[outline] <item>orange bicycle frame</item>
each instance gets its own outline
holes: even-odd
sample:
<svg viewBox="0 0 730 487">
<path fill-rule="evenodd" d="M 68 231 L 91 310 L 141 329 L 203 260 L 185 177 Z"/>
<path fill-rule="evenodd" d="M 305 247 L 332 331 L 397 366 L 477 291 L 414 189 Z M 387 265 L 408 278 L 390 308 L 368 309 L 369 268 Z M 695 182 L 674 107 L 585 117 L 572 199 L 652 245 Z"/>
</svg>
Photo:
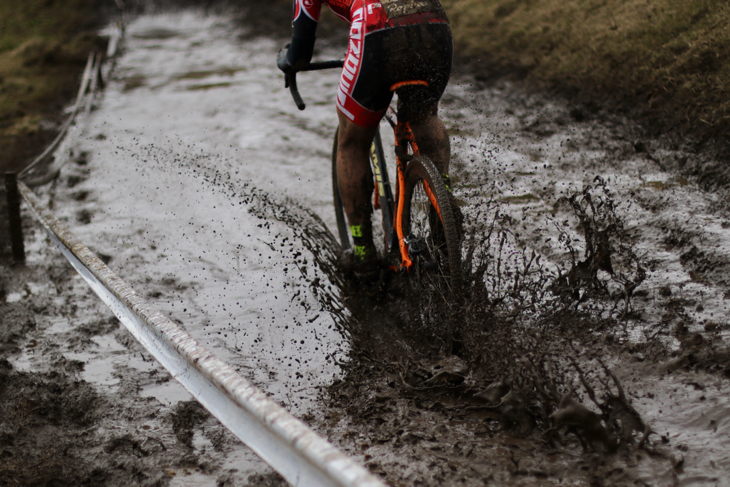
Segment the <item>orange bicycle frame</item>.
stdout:
<svg viewBox="0 0 730 487">
<path fill-rule="evenodd" d="M 396 153 L 396 169 L 397 175 L 395 193 L 395 213 L 393 222 L 398 240 L 401 259 L 401 268 L 410 273 L 413 263 L 409 255 L 408 245 L 403 230 L 403 211 L 405 203 L 405 174 L 408 163 L 413 157 L 421 155 L 408 121 L 399 120 L 394 125 Z M 427 81 L 417 80 L 395 83 L 391 88 L 391 92 L 404 86 L 428 86 Z M 441 219 L 441 212 L 435 197 L 428 183 L 424 179 L 423 187 L 431 202 Z"/>
</svg>

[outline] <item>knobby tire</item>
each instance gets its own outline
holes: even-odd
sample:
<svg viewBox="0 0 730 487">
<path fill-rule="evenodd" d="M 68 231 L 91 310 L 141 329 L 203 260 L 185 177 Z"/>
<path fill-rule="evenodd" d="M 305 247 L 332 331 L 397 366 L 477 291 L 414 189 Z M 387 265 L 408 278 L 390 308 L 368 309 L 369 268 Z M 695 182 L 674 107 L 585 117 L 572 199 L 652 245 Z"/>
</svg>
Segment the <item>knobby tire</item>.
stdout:
<svg viewBox="0 0 730 487">
<path fill-rule="evenodd" d="M 454 340 L 458 340 L 458 326 L 459 300 L 463 286 L 461 264 L 460 233 L 449 193 L 444 184 L 441 175 L 429 158 L 422 156 L 415 156 L 406 169 L 405 178 L 403 220 L 403 235 L 414 237 L 421 253 L 410 255 L 414 265 L 408 277 L 408 298 L 411 317 L 426 326 L 440 328 L 442 333 L 438 333 L 445 341 L 447 346 L 451 347 Z M 429 186 L 440 211 L 440 216 L 432 204 L 424 188 L 424 182 Z M 450 323 L 448 331 L 441 328 Z"/>
</svg>

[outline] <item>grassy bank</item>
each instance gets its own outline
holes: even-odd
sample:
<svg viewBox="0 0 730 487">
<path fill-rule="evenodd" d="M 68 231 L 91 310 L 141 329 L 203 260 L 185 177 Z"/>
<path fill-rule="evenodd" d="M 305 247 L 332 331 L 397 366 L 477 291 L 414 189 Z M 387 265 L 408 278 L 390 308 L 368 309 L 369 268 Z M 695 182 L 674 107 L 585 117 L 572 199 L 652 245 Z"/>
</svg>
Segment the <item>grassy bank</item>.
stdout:
<svg viewBox="0 0 730 487">
<path fill-rule="evenodd" d="M 482 61 L 486 71 L 519 73 L 532 81 L 550 86 L 592 102 L 627 109 L 646 120 L 656 130 L 676 129 L 692 133 L 705 140 L 721 140 L 727 143 L 730 126 L 730 3 L 720 0 L 442 0 L 452 22 L 458 54 Z"/>
<path fill-rule="evenodd" d="M 88 53 L 100 43 L 94 31 L 99 24 L 100 0 L 3 0 L 0 4 L 0 171 L 17 168 L 42 150 L 47 142 L 55 135 L 52 124 L 43 124 L 44 120 L 59 121 L 63 106 L 72 99 L 78 87 L 80 73 L 83 69 Z"/>
<path fill-rule="evenodd" d="M 730 4 L 721 0 L 442 0 L 452 22 L 458 57 L 479 60 L 472 65 L 488 74 L 519 73 L 533 82 L 555 88 L 597 106 L 627 109 L 644 120 L 648 128 L 660 131 L 674 129 L 699 135 L 701 139 L 727 141 L 730 127 Z M 64 104 L 73 97 L 87 53 L 98 40 L 92 32 L 98 22 L 98 7 L 104 0 L 9 0 L 0 2 L 0 168 L 29 159 L 52 135 L 52 130 L 44 130 L 42 120 L 57 119 Z M 259 34 L 289 36 L 291 0 L 252 0 L 242 5 L 249 14 L 245 20 L 261 19 L 252 31 Z M 346 25 L 326 14 L 319 37 L 345 33 Z"/>
</svg>

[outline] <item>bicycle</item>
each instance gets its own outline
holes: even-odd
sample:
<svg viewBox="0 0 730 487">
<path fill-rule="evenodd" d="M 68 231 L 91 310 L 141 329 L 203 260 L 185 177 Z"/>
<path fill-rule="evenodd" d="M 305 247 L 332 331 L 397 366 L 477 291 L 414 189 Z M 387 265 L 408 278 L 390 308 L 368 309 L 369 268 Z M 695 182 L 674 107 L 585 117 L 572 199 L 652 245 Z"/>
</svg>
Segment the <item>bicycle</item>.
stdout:
<svg viewBox="0 0 730 487">
<path fill-rule="evenodd" d="M 401 120 L 393 108 L 389 107 L 384 117 L 394 130 L 396 163 L 396 185 L 394 194 L 391 187 L 379 127 L 371 145 L 370 156 L 375 182 L 373 208 L 381 211 L 384 249 L 391 263 L 390 268 L 407 276 L 407 295 L 411 317 L 425 324 L 436 324 L 445 319 L 454 322 L 458 312 L 459 298 L 462 292 L 461 245 L 460 231 L 449 192 L 437 168 L 427 156 L 420 154 L 417 143 L 407 120 Z M 333 147 L 332 164 L 333 195 L 339 238 L 344 251 L 351 248 L 350 236 L 339 191 L 336 164 L 337 136 L 336 130 Z M 296 85 L 296 71 L 286 74 L 286 85 L 299 109 L 304 110 L 305 106 Z M 419 90 L 429 85 L 424 80 L 405 80 L 392 86 L 391 90 L 400 96 L 401 90 Z M 344 60 L 313 62 L 301 72 L 343 67 Z"/>
</svg>

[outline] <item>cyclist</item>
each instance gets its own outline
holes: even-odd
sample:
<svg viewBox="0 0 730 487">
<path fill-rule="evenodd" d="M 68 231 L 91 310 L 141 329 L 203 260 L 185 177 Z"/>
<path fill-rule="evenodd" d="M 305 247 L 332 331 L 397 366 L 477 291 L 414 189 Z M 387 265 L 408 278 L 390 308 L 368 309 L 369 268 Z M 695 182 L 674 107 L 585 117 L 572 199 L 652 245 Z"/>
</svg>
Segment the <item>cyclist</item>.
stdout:
<svg viewBox="0 0 730 487">
<path fill-rule="evenodd" d="M 402 93 L 399 98 L 399 116 L 408 120 L 422 153 L 430 157 L 441 173 L 447 178 L 450 146 L 445 126 L 437 115 L 438 103 L 448 82 L 452 64 L 453 44 L 448 20 L 438 0 L 294 0 L 293 41 L 277 56 L 277 66 L 285 73 L 305 68 L 312 58 L 315 36 L 322 4 L 326 5 L 337 15 L 350 23 L 349 45 L 336 97 L 339 121 L 338 144 L 336 155 L 339 189 L 354 242 L 353 255 L 349 257 L 356 270 L 372 269 L 378 265 L 377 252 L 373 240 L 371 219 L 374 182 L 369 162 L 369 149 L 379 123 L 392 99 L 391 85 L 408 80 L 423 80 L 428 82 L 428 89 Z"/>
</svg>

